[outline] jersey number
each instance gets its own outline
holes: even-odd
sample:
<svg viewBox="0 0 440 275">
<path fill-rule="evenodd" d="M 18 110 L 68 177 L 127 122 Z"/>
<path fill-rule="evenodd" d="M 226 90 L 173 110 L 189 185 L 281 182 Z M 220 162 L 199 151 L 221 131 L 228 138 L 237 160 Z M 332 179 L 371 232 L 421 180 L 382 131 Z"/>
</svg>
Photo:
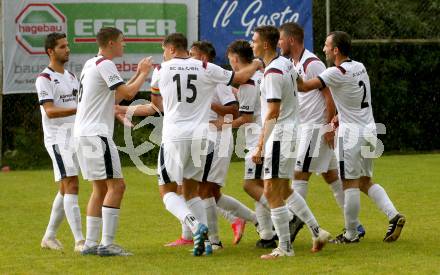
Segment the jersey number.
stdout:
<svg viewBox="0 0 440 275">
<path fill-rule="evenodd" d="M 185 102 L 192 103 L 195 101 L 197 94 L 197 90 L 195 85 L 190 82 L 193 80 L 197 80 L 197 75 L 191 74 L 189 74 L 187 80 L 187 89 L 192 90 L 193 94 L 191 97 L 187 97 Z M 173 80 L 177 85 L 177 94 L 178 102 L 180 102 L 182 101 L 181 96 L 182 98 L 181 91 L 181 83 L 180 74 L 176 74 L 175 76 L 174 74 Z"/>
<path fill-rule="evenodd" d="M 363 96 L 361 104 L 361 109 L 369 107 L 369 103 L 365 101 L 366 97 L 366 86 L 364 82 L 363 81 L 359 81 L 359 87 L 363 87 Z"/>
<path fill-rule="evenodd" d="M 82 81 L 84 77 L 84 75 L 82 75 L 81 80 L 80 78 L 78 97 L 78 102 L 81 102 L 83 91 L 83 86 Z"/>
</svg>

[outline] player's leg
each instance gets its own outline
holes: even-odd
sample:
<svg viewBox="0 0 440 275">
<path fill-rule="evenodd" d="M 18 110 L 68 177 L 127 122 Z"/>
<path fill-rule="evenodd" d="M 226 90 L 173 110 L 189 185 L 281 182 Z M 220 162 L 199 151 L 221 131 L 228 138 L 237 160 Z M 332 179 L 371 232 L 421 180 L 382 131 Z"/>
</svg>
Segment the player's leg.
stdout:
<svg viewBox="0 0 440 275">
<path fill-rule="evenodd" d="M 285 204 L 284 200 L 287 189 L 289 189 L 289 180 L 287 179 L 271 178 L 273 179 L 265 179 L 264 184 L 264 193 L 269 203 L 272 221 L 279 239 L 278 247 L 269 254 L 263 255 L 260 257 L 263 259 L 273 259 L 280 256 L 293 256 L 293 250 L 291 245 L 290 236 L 289 223 L 290 219 L 289 210 L 288 206 Z"/>
<path fill-rule="evenodd" d="M 163 200 L 165 205 L 166 209 L 178 219 L 181 225 L 181 236 L 176 240 L 172 242 L 165 244 L 165 246 L 170 247 L 189 245 L 193 245 L 192 233 L 191 229 L 185 222 L 185 220 L 182 220 L 178 217 L 182 216 L 179 213 L 175 212 L 173 205 L 180 205 L 179 209 L 183 209 L 187 207 L 182 194 L 182 186 L 174 183 L 173 184 L 169 183 L 171 184 L 159 185 L 159 190 L 162 200 L 166 194 L 171 192 L 176 194 L 180 198 L 179 202 L 175 202 L 174 194 L 168 195 L 166 200 Z M 183 201 L 184 206 L 181 205 Z"/>
<path fill-rule="evenodd" d="M 208 182 L 204 182 L 199 185 L 199 194 L 203 202 L 205 208 L 207 220 L 207 224 L 209 231 L 209 239 L 211 243 L 214 250 L 223 248 L 222 244 L 219 238 L 218 231 L 218 227 L 217 206 L 216 201 L 213 192 L 213 187 L 216 183 Z"/>
<path fill-rule="evenodd" d="M 74 251 L 80 253 L 83 248 L 85 240 L 82 231 L 81 217 L 80 208 L 78 202 L 78 197 L 79 185 L 77 176 L 65 177 L 67 178 L 62 179 L 61 183 L 64 187 L 64 191 L 65 193 L 63 202 L 65 214 L 71 230 L 74 236 L 75 242 L 75 246 Z"/>
<path fill-rule="evenodd" d="M 41 247 L 44 248 L 56 250 L 62 250 L 63 248 L 62 244 L 56 238 L 56 234 L 60 225 L 63 220 L 65 215 L 64 208 L 64 187 L 61 183 L 61 179 L 65 176 L 65 167 L 60 154 L 58 145 L 46 145 L 46 150 L 47 150 L 52 161 L 55 181 L 59 183 L 58 191 L 55 197 L 52 205 L 51 212 L 48 224 L 44 235 L 41 242 Z"/>
<path fill-rule="evenodd" d="M 371 177 L 363 176 L 365 177 L 361 177 L 361 191 L 368 195 L 375 203 L 380 210 L 386 215 L 389 221 L 389 226 L 384 238 L 384 242 L 392 242 L 398 239 L 400 235 L 402 229 L 406 221 L 405 215 L 400 214 L 384 189 L 381 185 L 372 182 Z"/>
<path fill-rule="evenodd" d="M 338 170 L 336 169 L 331 169 L 326 172 L 322 173 L 322 177 L 327 183 L 332 191 L 335 198 L 337 205 L 342 209 L 340 210 L 344 211 L 344 192 L 341 180 L 339 179 Z M 357 230 L 359 238 L 361 238 L 365 236 L 366 232 L 359 220 L 358 219 Z M 333 165 L 329 167 L 333 168 Z"/>
<path fill-rule="evenodd" d="M 101 231 L 102 223 L 102 207 L 107 191 L 107 186 L 105 180 L 95 180 L 92 184 L 92 193 L 91 193 L 87 208 L 86 225 L 86 241 L 83 249 L 81 253 L 84 255 L 97 255 L 98 244 Z"/>
</svg>

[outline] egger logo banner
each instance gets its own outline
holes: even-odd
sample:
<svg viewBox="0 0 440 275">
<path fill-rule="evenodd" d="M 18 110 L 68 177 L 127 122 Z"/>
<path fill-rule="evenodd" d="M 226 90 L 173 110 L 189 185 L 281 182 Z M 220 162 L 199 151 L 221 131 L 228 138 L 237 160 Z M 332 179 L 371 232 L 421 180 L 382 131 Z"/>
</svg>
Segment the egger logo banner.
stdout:
<svg viewBox="0 0 440 275">
<path fill-rule="evenodd" d="M 173 0 L 169 1 L 157 0 L 113 0 L 99 1 L 81 0 L 35 1 L 31 0 L 17 1 L 10 1 L 2 0 L 4 53 L 3 94 L 14 93 L 29 93 L 34 92 L 35 77 L 47 66 L 48 60 L 44 50 L 44 40 L 47 34 L 54 32 L 66 32 L 71 52 L 69 61 L 66 65 L 67 70 L 79 75 L 86 60 L 96 55 L 98 50 L 95 37 L 101 27 L 111 26 L 116 27 L 123 32 L 126 44 L 124 57 L 114 60 L 123 77 L 128 79 L 136 70 L 137 62 L 143 57 L 152 55 L 156 63 L 160 63 L 162 59 L 162 52 L 161 43 L 167 34 L 175 32 L 181 32 L 187 35 L 189 42 L 197 40 L 198 28 L 198 9 L 197 0 Z M 149 90 L 148 82 L 142 89 Z"/>
</svg>

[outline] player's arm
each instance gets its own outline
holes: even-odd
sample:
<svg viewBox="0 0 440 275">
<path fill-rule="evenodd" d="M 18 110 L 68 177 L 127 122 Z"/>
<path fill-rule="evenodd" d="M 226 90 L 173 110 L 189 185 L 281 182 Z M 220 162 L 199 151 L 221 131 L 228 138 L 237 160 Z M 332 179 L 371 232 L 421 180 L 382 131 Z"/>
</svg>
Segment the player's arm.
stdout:
<svg viewBox="0 0 440 275">
<path fill-rule="evenodd" d="M 257 59 L 254 59 L 250 64 L 236 72 L 233 73 L 232 82 L 232 83 L 241 84 L 245 84 L 252 76 L 258 69 L 263 68 L 263 64 L 261 60 Z"/>
<path fill-rule="evenodd" d="M 116 89 L 116 95 L 115 93 L 116 104 L 123 100 L 131 100 L 138 92 L 141 87 L 145 82 L 148 75 L 152 67 L 152 60 L 150 56 L 149 58 L 145 58 L 140 61 L 138 65 L 139 74 L 131 83 L 123 84 L 119 85 Z"/>
<path fill-rule="evenodd" d="M 233 101 L 224 105 L 216 103 L 212 103 L 210 108 L 220 116 L 225 116 L 228 114 L 232 114 L 232 115 L 234 119 L 238 117 L 239 115 L 238 101 Z"/>
<path fill-rule="evenodd" d="M 271 134 L 278 118 L 280 113 L 281 101 L 274 101 L 268 102 L 268 107 L 266 116 L 263 123 L 263 128 L 259 138 L 259 141 L 253 156 L 252 157 L 253 161 L 257 164 L 261 164 L 262 162 L 263 149 L 265 144 L 267 140 Z"/>
<path fill-rule="evenodd" d="M 139 66 L 136 71 L 135 75 L 132 76 L 126 84 L 127 85 L 129 85 L 136 81 L 136 80 L 140 75 Z"/>
<path fill-rule="evenodd" d="M 301 92 L 306 92 L 317 89 L 321 89 L 321 88 L 325 87 L 322 82 L 322 80 L 318 77 L 311 79 L 307 80 L 303 80 L 298 74 L 297 81 L 298 90 Z"/>
<path fill-rule="evenodd" d="M 48 102 L 44 102 L 42 105 L 48 118 L 52 119 L 53 118 L 57 118 L 71 116 L 75 114 L 76 114 L 76 108 L 68 108 L 58 107 L 53 104 L 53 101 L 46 101 Z"/>
</svg>

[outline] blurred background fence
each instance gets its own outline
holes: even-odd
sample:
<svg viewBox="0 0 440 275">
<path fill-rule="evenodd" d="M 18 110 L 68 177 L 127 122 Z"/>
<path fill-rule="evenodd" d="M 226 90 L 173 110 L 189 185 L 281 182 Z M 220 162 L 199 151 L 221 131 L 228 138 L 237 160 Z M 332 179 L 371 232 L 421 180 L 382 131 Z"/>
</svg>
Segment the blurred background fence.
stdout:
<svg viewBox="0 0 440 275">
<path fill-rule="evenodd" d="M 386 135 L 379 136 L 385 145 L 385 151 L 389 153 L 399 152 L 432 151 L 440 149 L 440 107 L 439 103 L 440 93 L 440 0 L 395 0 L 391 1 L 371 0 L 354 1 L 332 0 L 313 0 L 314 51 L 324 60 L 322 49 L 328 31 L 341 30 L 348 32 L 353 38 L 353 49 L 351 58 L 365 64 L 370 77 L 374 114 L 376 122 L 385 124 L 387 131 Z M 52 165 L 43 145 L 43 136 L 40 111 L 36 94 L 1 95 L 2 107 L 2 126 L 1 161 L 3 166 L 7 165 L 14 169 L 48 168 Z M 139 130 L 133 131 L 134 143 L 139 144 L 147 140 L 151 131 L 151 127 L 145 127 Z M 123 146 L 123 127 L 118 124 L 115 128 L 115 140 L 118 145 Z M 152 163 L 156 162 L 157 150 L 153 150 L 141 157 L 143 161 Z M 127 155 L 121 152 L 122 165 L 133 165 Z M 149 92 L 143 92 L 137 98 L 149 98 Z"/>
</svg>

